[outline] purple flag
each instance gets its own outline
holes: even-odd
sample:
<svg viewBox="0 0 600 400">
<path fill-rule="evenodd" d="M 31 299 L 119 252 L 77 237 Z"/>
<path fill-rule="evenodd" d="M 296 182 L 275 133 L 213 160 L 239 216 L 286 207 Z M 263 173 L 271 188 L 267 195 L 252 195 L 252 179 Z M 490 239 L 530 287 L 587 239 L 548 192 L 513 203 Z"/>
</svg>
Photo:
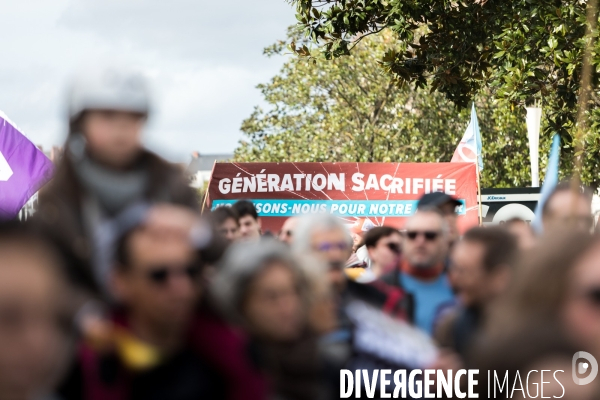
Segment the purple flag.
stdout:
<svg viewBox="0 0 600 400">
<path fill-rule="evenodd" d="M 34 194 L 51 178 L 53 171 L 53 163 L 33 143 L 12 124 L 4 114 L 0 111 L 0 219 L 11 219 L 17 216 L 20 210 L 30 197 Z"/>
</svg>

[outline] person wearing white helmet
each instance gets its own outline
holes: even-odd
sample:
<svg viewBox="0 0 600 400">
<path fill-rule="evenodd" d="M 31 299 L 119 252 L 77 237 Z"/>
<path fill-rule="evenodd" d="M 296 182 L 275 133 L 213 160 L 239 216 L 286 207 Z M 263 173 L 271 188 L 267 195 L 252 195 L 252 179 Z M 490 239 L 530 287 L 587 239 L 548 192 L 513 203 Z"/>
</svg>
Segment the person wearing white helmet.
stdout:
<svg viewBox="0 0 600 400">
<path fill-rule="evenodd" d="M 125 69 L 109 68 L 94 68 L 76 76 L 71 85 L 68 97 L 68 107 L 70 131 L 71 135 L 75 134 L 79 140 L 85 139 L 86 149 L 97 162 L 119 170 L 130 166 L 142 149 L 141 138 L 142 129 L 150 112 L 150 94 L 146 80 L 141 74 Z M 80 151 L 80 149 L 68 149 L 72 151 Z"/>
<path fill-rule="evenodd" d="M 52 235 L 70 260 L 76 283 L 97 292 L 106 287 L 112 260 L 112 246 L 114 239 L 158 203 L 165 203 L 184 207 L 161 208 L 165 220 L 186 220 L 186 218 L 175 218 L 172 214 L 189 213 L 188 220 L 193 220 L 198 208 L 197 197 L 181 171 L 147 150 L 142 146 L 142 133 L 151 111 L 151 99 L 148 84 L 142 74 L 125 68 L 107 67 L 95 67 L 84 70 L 73 79 L 67 97 L 69 128 L 64 154 L 53 179 L 40 193 L 36 218 Z"/>
</svg>

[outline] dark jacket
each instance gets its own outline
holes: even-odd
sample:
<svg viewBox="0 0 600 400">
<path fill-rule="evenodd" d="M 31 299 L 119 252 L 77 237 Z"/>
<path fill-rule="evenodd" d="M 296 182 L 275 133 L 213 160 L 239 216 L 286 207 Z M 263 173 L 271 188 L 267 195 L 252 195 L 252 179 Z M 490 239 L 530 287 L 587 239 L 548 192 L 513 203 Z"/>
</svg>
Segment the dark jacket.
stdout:
<svg viewBox="0 0 600 400">
<path fill-rule="evenodd" d="M 262 368 L 269 378 L 272 398 L 284 400 L 321 400 L 328 397 L 327 384 L 325 374 L 325 367 L 319 351 L 317 335 L 307 331 L 299 338 L 291 342 L 283 343 L 270 342 L 262 340 L 255 340 L 254 345 L 258 354 L 258 358 Z"/>
<path fill-rule="evenodd" d="M 475 339 L 481 332 L 483 321 L 481 309 L 475 308 L 467 308 L 460 306 L 447 314 L 440 322 L 436 328 L 434 338 L 442 348 L 448 348 L 460 355 L 463 360 L 466 358 Z"/>
<path fill-rule="evenodd" d="M 38 210 L 34 217 L 34 222 L 51 237 L 63 254 L 69 267 L 68 275 L 75 284 L 92 292 L 98 292 L 98 287 L 92 268 L 92 259 L 94 246 L 85 226 L 84 203 L 86 192 L 74 169 L 73 163 L 66 152 L 52 180 L 40 193 Z M 135 164 L 147 173 L 148 183 L 144 192 L 144 198 L 138 200 L 150 203 L 165 202 L 181 205 L 197 210 L 198 204 L 196 193 L 189 185 L 182 171 L 150 152 L 144 150 Z"/>
<path fill-rule="evenodd" d="M 59 394 L 66 400 L 192 400 L 199 399 L 238 400 L 266 400 L 268 388 L 266 379 L 251 355 L 251 346 L 244 334 L 232 328 L 211 312 L 203 309 L 197 313 L 189 329 L 185 346 L 181 351 L 149 370 L 138 372 L 128 370 L 114 353 L 99 354 L 90 346 L 84 343 L 79 346 L 75 362 L 68 375 L 59 388 Z M 128 324 L 124 313 L 118 311 L 114 316 L 113 322 L 121 328 L 128 330 Z"/>
</svg>

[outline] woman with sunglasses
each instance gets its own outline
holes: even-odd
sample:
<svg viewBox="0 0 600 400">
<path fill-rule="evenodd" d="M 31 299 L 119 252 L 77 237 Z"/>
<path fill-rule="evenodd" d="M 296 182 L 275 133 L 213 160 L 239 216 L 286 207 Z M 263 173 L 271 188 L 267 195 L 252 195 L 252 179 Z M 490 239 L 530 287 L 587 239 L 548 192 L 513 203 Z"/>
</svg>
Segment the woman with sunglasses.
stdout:
<svg viewBox="0 0 600 400">
<path fill-rule="evenodd" d="M 392 271 L 397 267 L 400 260 L 402 239 L 400 232 L 395 228 L 384 226 L 379 227 L 375 227 L 368 231 L 364 237 L 363 242 L 368 254 L 369 264 L 364 273 L 357 278 L 357 282 L 364 283 L 371 282 Z"/>
</svg>

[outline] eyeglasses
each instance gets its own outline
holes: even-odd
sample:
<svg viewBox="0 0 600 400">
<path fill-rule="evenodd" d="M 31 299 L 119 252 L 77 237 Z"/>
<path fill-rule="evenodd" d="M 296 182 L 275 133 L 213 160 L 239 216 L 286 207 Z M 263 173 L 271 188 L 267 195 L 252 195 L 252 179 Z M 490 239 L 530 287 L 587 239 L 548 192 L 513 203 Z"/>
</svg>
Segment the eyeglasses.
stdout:
<svg viewBox="0 0 600 400">
<path fill-rule="evenodd" d="M 321 243 L 316 246 L 316 250 L 320 251 L 321 252 L 327 252 L 335 249 L 338 250 L 344 251 L 348 249 L 349 248 L 349 244 L 345 242 L 323 242 L 325 243 Z"/>
<path fill-rule="evenodd" d="M 200 267 L 193 265 L 195 266 L 189 266 L 185 268 L 179 269 L 174 269 L 166 267 L 155 268 L 147 273 L 146 276 L 150 281 L 158 285 L 162 285 L 166 284 L 171 276 L 176 275 L 183 275 L 187 276 L 191 280 L 195 280 L 198 276 L 200 272 Z"/>
<path fill-rule="evenodd" d="M 395 254 L 400 254 L 401 252 L 400 245 L 397 243 L 390 242 L 385 245 Z"/>
<path fill-rule="evenodd" d="M 418 236 L 423 235 L 426 240 L 429 241 L 433 241 L 437 239 L 441 232 L 437 231 L 406 231 L 405 234 L 406 237 L 411 240 L 415 240 Z"/>
</svg>

